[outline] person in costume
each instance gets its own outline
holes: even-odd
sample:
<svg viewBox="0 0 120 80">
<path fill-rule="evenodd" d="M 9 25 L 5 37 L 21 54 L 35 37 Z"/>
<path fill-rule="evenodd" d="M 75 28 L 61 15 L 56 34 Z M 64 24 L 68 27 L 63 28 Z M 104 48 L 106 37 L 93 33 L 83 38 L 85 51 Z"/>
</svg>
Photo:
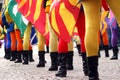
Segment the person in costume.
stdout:
<svg viewBox="0 0 120 80">
<path fill-rule="evenodd" d="M 88 63 L 88 67 L 89 75 L 88 73 L 89 80 L 99 80 L 98 67 L 98 51 L 99 47 L 98 38 L 98 34 L 100 27 L 99 29 L 100 23 L 100 14 L 101 0 L 82 0 L 80 4 L 82 4 L 84 9 L 85 15 L 86 30 L 85 39 L 85 44 L 87 56 Z M 66 6 L 70 11 L 70 9 L 69 9 L 71 7 L 71 11 L 72 12 L 72 9 L 73 6 L 71 6 L 68 4 L 70 4 L 74 5 L 74 9 L 73 7 L 74 11 L 76 9 L 73 13 L 76 12 L 76 14 L 76 15 L 73 16 L 78 16 L 77 15 L 77 10 L 78 11 L 78 15 L 79 13 L 79 11 L 77 9 L 81 6 L 79 5 L 76 6 L 76 5 L 78 1 L 76 0 L 61 0 L 57 2 L 53 5 L 53 8 L 51 13 L 54 13 L 55 11 L 57 14 L 54 14 L 59 18 L 59 22 L 62 26 L 64 28 L 61 21 L 63 20 L 61 19 L 66 20 L 72 21 L 66 16 L 62 16 L 62 19 L 59 15 L 64 13 L 62 12 L 66 10 L 66 8 L 65 10 Z M 118 23 L 120 26 L 120 17 L 119 13 L 120 7 L 119 9 L 117 5 L 120 3 L 120 0 L 114 1 L 114 2 L 111 0 L 106 0 L 108 4 L 115 14 L 117 18 Z M 61 57 L 62 61 L 61 61 L 62 64 L 58 73 L 58 74 L 55 75 L 58 76 L 64 76 L 66 75 L 66 71 L 64 66 L 65 64 L 65 62 L 62 62 L 65 61 L 67 48 L 66 46 L 66 50 L 60 49 L 64 51 L 60 51 L 60 50 L 58 47 L 58 53 L 63 53 L 65 54 L 60 54 L 59 57 Z M 57 27 L 55 26 L 56 22 L 52 22 L 52 27 Z M 61 46 L 65 46 L 65 40 L 66 42 L 65 38 L 61 38 L 63 39 L 64 39 L 64 45 L 59 45 L 59 48 Z M 77 22 L 71 22 L 71 24 L 70 25 L 66 25 L 69 26 L 73 24 Z M 62 42 L 62 41 L 60 37 L 59 41 Z M 60 10 L 61 11 L 56 12 L 56 11 L 56 10 Z M 60 25 L 58 24 L 56 25 L 60 27 Z M 94 38 L 92 37 L 91 36 L 91 35 L 95 37 Z M 71 20 L 73 17 L 72 15 Z M 63 19 L 63 17 L 64 17 L 66 18 Z M 76 21 L 76 17 L 73 20 L 75 19 Z M 53 18 L 54 20 L 56 19 L 54 18 Z M 68 22 L 64 23 L 67 24 L 67 23 Z M 72 32 L 72 27 L 71 30 Z M 53 29 L 56 30 L 58 29 Z M 67 6 L 69 5 L 69 6 L 70 7 Z M 60 14 L 58 13 L 60 12 Z M 65 22 L 64 20 L 63 22 Z M 57 30 L 56 32 L 58 32 Z M 52 15 L 51 16 L 52 18 Z"/>
<path fill-rule="evenodd" d="M 30 37 L 31 31 L 32 23 L 29 22 L 26 29 L 24 33 L 23 42 L 23 62 L 24 60 L 23 64 L 26 65 L 28 65 L 30 60 L 31 63 L 32 62 L 34 62 L 33 56 L 32 47 L 30 44 Z"/>
<path fill-rule="evenodd" d="M 50 23 L 48 22 L 50 22 L 48 18 L 49 18 L 49 11 L 51 3 L 55 1 L 56 0 L 51 1 L 53 0 L 48 0 L 46 3 L 46 8 L 45 9 L 48 23 L 49 30 L 50 34 L 49 47 L 50 51 L 51 63 L 51 68 L 50 66 L 49 71 L 54 71 L 58 70 L 59 61 L 58 58 L 59 60 L 58 55 L 58 41 L 59 41 L 57 36 L 51 27 Z M 68 49 L 67 60 L 66 66 L 67 70 L 73 70 L 73 42 L 72 41 L 67 45 L 69 45 Z"/>
<path fill-rule="evenodd" d="M 45 38 L 40 32 L 36 30 L 37 32 L 36 31 L 38 42 L 38 49 L 39 63 L 38 62 L 37 67 L 45 67 L 45 46 L 44 48 L 45 42 Z"/>
<path fill-rule="evenodd" d="M 68 50 L 69 52 L 69 49 L 70 45 L 68 48 L 68 43 L 63 40 L 64 39 L 59 38 L 58 51 L 58 58 L 59 60 L 58 61 L 60 65 L 60 67 L 58 73 L 57 72 L 56 76 L 61 77 L 65 77 L 67 74 L 67 66 L 66 68 L 67 60 L 67 55 L 69 55 Z M 84 46 L 84 42 L 85 28 L 85 23 L 84 18 L 85 20 L 84 16 L 84 12 L 82 7 L 80 11 L 82 12 L 79 14 L 79 18 L 77 19 L 79 19 L 76 24 L 76 26 L 81 26 L 82 29 L 80 29 L 84 31 L 79 31 L 79 35 L 81 39 L 82 45 L 82 52 L 83 54 L 82 53 L 83 59 L 83 64 L 84 70 L 83 70 L 85 73 L 86 76 L 88 73 L 87 64 L 86 55 L 86 51 Z M 76 27 L 79 28 L 81 27 Z M 69 56 L 68 58 L 70 58 Z"/>
<path fill-rule="evenodd" d="M 0 3 L 0 49 L 2 45 L 1 39 L 2 40 L 6 39 L 5 38 L 4 31 L 3 32 L 4 28 L 3 30 L 4 26 L 2 22 L 2 11 L 3 7 L 2 9 L 3 3 Z M 6 47 L 5 45 L 4 48 Z M 5 57 L 5 56 L 4 55 L 4 57 Z"/>
<path fill-rule="evenodd" d="M 10 47 L 12 48 L 10 48 L 11 50 L 10 56 L 11 55 L 10 61 L 15 61 L 16 59 L 16 39 L 14 29 L 14 22 L 10 16 L 8 12 L 8 7 L 7 7 L 4 13 L 5 14 L 6 22 L 7 22 L 9 27 L 8 26 L 7 31 L 11 34 L 9 34 L 11 39 L 11 43 Z"/>
<path fill-rule="evenodd" d="M 11 57 L 10 55 L 11 51 L 11 40 L 10 36 L 9 25 L 7 21 L 6 22 L 5 11 L 7 6 L 8 0 L 6 0 L 4 3 L 4 7 L 5 7 L 3 12 L 2 15 L 2 22 L 4 26 L 3 27 L 3 34 L 5 35 L 4 44 L 5 42 L 4 48 L 5 46 L 4 50 L 5 48 L 4 52 L 5 50 L 5 56 L 3 57 L 9 60 Z"/>
<path fill-rule="evenodd" d="M 50 65 L 49 71 L 57 71 L 58 69 L 58 48 L 57 50 L 58 42 L 58 37 L 57 36 L 51 27 L 49 19 L 49 13 L 50 7 L 53 1 L 54 0 L 50 0 L 46 1 L 46 3 L 44 7 L 45 7 L 46 17 L 46 18 L 48 25 L 50 37 L 49 40 L 49 48 L 51 63 L 51 67 Z"/>
<path fill-rule="evenodd" d="M 17 58 L 15 62 L 16 63 L 22 63 L 22 59 L 23 47 L 23 43 L 21 35 L 20 30 L 18 29 L 16 24 L 14 24 L 15 28 L 15 35 L 17 42 Z"/>
<path fill-rule="evenodd" d="M 108 46 L 109 45 L 108 40 L 108 35 L 107 31 L 108 25 L 106 21 L 107 15 L 108 15 L 108 11 L 104 11 L 103 7 L 101 10 L 101 18 L 100 27 L 100 31 L 99 36 L 100 34 L 99 41 L 100 45 L 101 43 L 100 47 L 101 45 L 105 51 L 105 57 L 109 57 L 109 53 Z M 99 58 L 100 56 L 100 50 L 99 52 Z M 103 44 L 103 45 L 102 46 L 102 44 Z"/>
<path fill-rule="evenodd" d="M 87 54 L 86 51 L 84 42 L 85 38 L 85 30 L 86 32 L 85 27 L 85 15 L 83 7 L 83 6 L 82 4 L 80 10 L 79 14 L 78 19 L 76 23 L 77 28 L 79 37 L 81 40 L 81 52 L 83 65 L 83 71 L 85 76 L 88 76 L 88 66 L 86 54 Z"/>
<path fill-rule="evenodd" d="M 118 45 L 118 24 L 114 15 L 111 9 L 109 15 L 110 13 L 110 27 L 112 35 L 111 36 L 111 42 L 112 46 L 113 56 L 109 59 L 113 60 L 117 60 L 118 58 L 118 53 L 119 51 L 117 43 Z"/>
</svg>

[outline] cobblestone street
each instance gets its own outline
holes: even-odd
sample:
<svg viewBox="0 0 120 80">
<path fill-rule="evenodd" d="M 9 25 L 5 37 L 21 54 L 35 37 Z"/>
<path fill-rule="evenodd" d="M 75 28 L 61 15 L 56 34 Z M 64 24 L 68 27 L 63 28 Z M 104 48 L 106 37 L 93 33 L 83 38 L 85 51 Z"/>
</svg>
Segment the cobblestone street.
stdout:
<svg viewBox="0 0 120 80">
<path fill-rule="evenodd" d="M 64 78 L 55 77 L 55 73 L 58 73 L 55 71 L 56 72 L 52 72 L 48 71 L 48 69 L 50 66 L 50 58 L 49 53 L 46 53 L 45 57 L 47 62 L 45 67 L 43 68 L 37 68 L 36 66 L 38 63 L 38 58 L 37 47 L 35 47 L 37 46 L 33 47 L 34 53 L 33 52 L 34 56 L 35 62 L 29 63 L 29 65 L 24 65 L 17 63 L 11 62 L 7 60 L 6 61 L 3 57 L 4 54 L 3 47 L 1 48 L 0 53 L 0 80 L 88 80 L 88 77 L 87 77 L 83 75 L 82 66 L 82 61 L 81 56 L 79 56 L 76 47 L 74 50 L 74 70 L 70 71 L 67 72 L 67 76 L 68 77 Z M 110 56 L 109 58 L 105 58 L 105 56 L 104 51 L 99 52 L 101 53 L 101 58 L 99 58 L 99 74 L 100 80 L 120 80 L 120 56 L 119 54 L 119 59 L 117 60 L 110 60 L 110 58 L 112 55 L 112 51 L 110 50 L 109 52 Z"/>
</svg>

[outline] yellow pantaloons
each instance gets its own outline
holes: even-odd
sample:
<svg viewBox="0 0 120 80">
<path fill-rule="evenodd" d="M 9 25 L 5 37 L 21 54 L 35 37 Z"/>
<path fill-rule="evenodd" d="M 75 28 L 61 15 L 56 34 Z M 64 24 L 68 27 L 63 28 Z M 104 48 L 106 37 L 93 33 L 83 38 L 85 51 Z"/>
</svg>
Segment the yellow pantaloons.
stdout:
<svg viewBox="0 0 120 80">
<path fill-rule="evenodd" d="M 39 32 L 36 30 L 38 41 L 38 51 L 45 51 L 44 47 L 45 43 L 45 39 L 43 35 Z"/>
<path fill-rule="evenodd" d="M 29 50 L 29 44 L 31 31 L 32 24 L 30 23 L 29 23 L 24 33 L 23 46 L 23 50 Z"/>
<path fill-rule="evenodd" d="M 39 30 L 36 30 L 38 42 L 38 49 L 39 63 L 38 62 L 37 67 L 45 67 L 45 47 L 44 49 L 45 41 L 45 37 L 39 32 L 37 31 Z"/>
<path fill-rule="evenodd" d="M 69 44 L 68 42 L 68 51 L 73 51 L 73 42 L 71 40 Z"/>
<path fill-rule="evenodd" d="M 58 52 L 57 48 L 58 44 L 58 37 L 55 33 L 51 27 L 50 23 L 48 22 L 50 22 L 49 19 L 49 13 L 46 13 L 46 14 L 48 25 L 49 30 L 50 34 L 49 45 L 49 51 L 52 52 Z"/>
<path fill-rule="evenodd" d="M 98 40 L 98 34 L 100 27 L 99 29 L 100 23 L 100 4 L 101 6 L 100 1 L 102 0 L 83 0 L 83 2 L 82 2 L 85 13 L 86 18 L 85 16 L 86 22 L 86 28 L 85 41 L 85 45 L 86 49 L 87 57 L 93 56 L 97 56 L 98 54 L 99 45 Z M 94 39 L 93 37 L 94 35 Z"/>
</svg>

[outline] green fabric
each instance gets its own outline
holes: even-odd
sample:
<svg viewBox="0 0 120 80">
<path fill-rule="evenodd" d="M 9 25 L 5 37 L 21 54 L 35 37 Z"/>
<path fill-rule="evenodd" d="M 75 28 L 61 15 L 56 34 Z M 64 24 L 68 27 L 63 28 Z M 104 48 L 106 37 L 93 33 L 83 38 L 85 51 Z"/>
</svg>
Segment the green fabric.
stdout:
<svg viewBox="0 0 120 80">
<path fill-rule="evenodd" d="M 23 35 L 26 28 L 28 24 L 28 20 L 26 19 L 25 18 L 19 11 L 18 13 L 17 4 L 15 0 L 9 0 L 8 9 L 8 11 L 10 15 L 14 21 L 18 28 L 19 30 L 20 28 L 21 34 L 22 35 Z"/>
</svg>

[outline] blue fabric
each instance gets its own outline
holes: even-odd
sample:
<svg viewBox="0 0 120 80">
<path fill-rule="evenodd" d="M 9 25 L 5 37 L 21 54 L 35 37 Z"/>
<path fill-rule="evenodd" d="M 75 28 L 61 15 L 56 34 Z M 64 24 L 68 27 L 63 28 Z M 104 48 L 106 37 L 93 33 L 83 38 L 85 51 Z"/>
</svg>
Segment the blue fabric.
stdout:
<svg viewBox="0 0 120 80">
<path fill-rule="evenodd" d="M 2 14 L 2 22 L 6 27 L 7 29 L 9 26 L 7 22 L 6 23 L 6 18 L 4 14 Z"/>
<path fill-rule="evenodd" d="M 7 32 L 6 35 L 7 41 L 6 48 L 9 49 L 11 48 L 11 43 L 10 32 Z"/>
<path fill-rule="evenodd" d="M 7 28 L 7 31 L 12 32 L 10 31 L 14 31 L 14 23 L 13 22 L 9 24 L 9 28 Z"/>
<path fill-rule="evenodd" d="M 38 40 L 36 36 L 36 32 L 34 27 L 32 27 L 31 29 L 30 42 L 31 46 L 32 45 L 36 44 Z"/>
</svg>

